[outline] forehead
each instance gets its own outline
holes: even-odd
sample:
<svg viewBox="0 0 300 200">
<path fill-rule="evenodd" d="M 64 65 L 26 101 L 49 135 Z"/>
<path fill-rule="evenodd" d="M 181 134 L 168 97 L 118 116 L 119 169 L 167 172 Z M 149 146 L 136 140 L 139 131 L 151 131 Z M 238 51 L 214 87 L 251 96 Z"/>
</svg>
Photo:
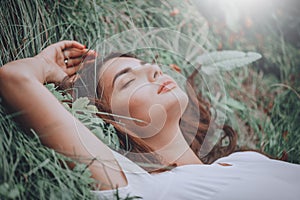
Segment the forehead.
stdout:
<svg viewBox="0 0 300 200">
<path fill-rule="evenodd" d="M 106 62 L 104 64 L 100 70 L 99 73 L 99 78 L 101 82 L 102 85 L 106 88 L 112 88 L 112 82 L 115 75 L 121 70 L 129 67 L 133 69 L 141 66 L 141 60 L 135 58 L 125 57 L 118 57 L 109 60 Z"/>
</svg>

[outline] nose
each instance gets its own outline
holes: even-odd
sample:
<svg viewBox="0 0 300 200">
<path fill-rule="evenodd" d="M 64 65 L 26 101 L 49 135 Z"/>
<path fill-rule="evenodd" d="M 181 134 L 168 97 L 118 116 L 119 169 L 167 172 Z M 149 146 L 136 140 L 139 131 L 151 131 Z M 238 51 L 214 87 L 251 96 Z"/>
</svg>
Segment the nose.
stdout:
<svg viewBox="0 0 300 200">
<path fill-rule="evenodd" d="M 143 76 L 147 78 L 149 82 L 155 82 L 159 76 L 161 76 L 163 74 L 161 69 L 158 65 L 154 64 L 146 64 L 140 67 L 141 68 L 136 69 L 136 73 L 140 74 L 139 75 L 139 76 Z"/>
<path fill-rule="evenodd" d="M 149 65 L 145 66 L 147 69 L 146 68 L 147 72 L 147 76 L 149 81 L 152 82 L 156 81 L 158 77 L 162 75 L 163 74 L 161 68 L 156 64 L 147 64 Z"/>
</svg>

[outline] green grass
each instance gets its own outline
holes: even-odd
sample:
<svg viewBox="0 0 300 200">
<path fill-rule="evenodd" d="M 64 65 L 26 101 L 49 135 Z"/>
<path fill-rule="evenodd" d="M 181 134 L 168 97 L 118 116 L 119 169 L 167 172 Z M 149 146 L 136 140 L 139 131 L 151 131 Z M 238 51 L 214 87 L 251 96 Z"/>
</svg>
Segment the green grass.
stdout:
<svg viewBox="0 0 300 200">
<path fill-rule="evenodd" d="M 63 39 L 74 39 L 92 48 L 95 40 L 99 43 L 120 32 L 137 28 L 154 27 L 166 27 L 185 34 L 190 43 L 178 39 L 166 44 L 169 48 L 175 48 L 174 52 L 157 49 L 141 50 L 141 56 L 151 60 L 159 53 L 158 61 L 165 65 L 176 64 L 182 67 L 187 65 L 186 60 L 188 56 L 191 61 L 204 51 L 227 50 L 256 51 L 262 54 L 263 58 L 249 67 L 242 68 L 229 72 L 221 72 L 229 101 L 223 103 L 233 112 L 227 112 L 227 119 L 238 132 L 239 136 L 239 148 L 252 148 L 261 150 L 277 158 L 285 157 L 289 162 L 300 163 L 300 97 L 300 57 L 299 44 L 290 40 L 286 37 L 287 31 L 298 26 L 287 27 L 287 24 L 292 24 L 296 18 L 289 16 L 294 12 L 288 12 L 281 18 L 273 18 L 266 13 L 265 20 L 261 21 L 252 16 L 253 24 L 252 28 L 245 29 L 244 24 L 237 24 L 238 31 L 225 27 L 222 20 L 212 15 L 205 14 L 206 19 L 202 17 L 196 12 L 194 7 L 186 1 L 166 1 L 162 0 L 144 1 L 137 0 L 127 1 L 94 0 L 60 1 L 43 1 L 3 0 L 0 6 L 0 43 L 1 49 L 0 66 L 10 61 L 35 55 L 48 45 Z M 33 132 L 25 133 L 22 127 L 15 123 L 14 118 L 19 113 L 8 113 L 0 97 L 0 150 L 1 154 L 0 171 L 0 199 L 92 199 L 89 189 L 92 183 L 88 172 L 82 164 L 73 170 L 67 169 L 65 162 L 66 158 L 43 146 Z M 210 10 L 212 14 L 220 9 L 216 3 L 211 9 L 208 2 L 203 0 L 201 6 L 195 7 L 202 12 Z M 196 42 L 204 49 L 193 49 L 188 45 Z M 125 51 L 129 45 L 119 44 Z M 175 8 L 180 12 L 175 15 L 171 15 Z M 183 42 L 186 46 L 182 49 Z M 185 53 L 178 54 L 181 51 Z"/>
<path fill-rule="evenodd" d="M 1 199 L 25 199 L 29 198 L 34 199 L 88 199 L 92 198 L 89 189 L 89 184 L 93 183 L 88 170 L 86 170 L 84 166 L 80 165 L 73 170 L 68 169 L 65 162 L 66 158 L 43 146 L 35 134 L 25 134 L 23 130 L 14 122 L 14 114 L 7 114 L 1 106 L 0 111 L 0 133 L 1 131 L 0 139 L 1 161 L 0 168 L 2 172 L 0 176 L 1 183 L 0 186 L 0 193 Z"/>
</svg>

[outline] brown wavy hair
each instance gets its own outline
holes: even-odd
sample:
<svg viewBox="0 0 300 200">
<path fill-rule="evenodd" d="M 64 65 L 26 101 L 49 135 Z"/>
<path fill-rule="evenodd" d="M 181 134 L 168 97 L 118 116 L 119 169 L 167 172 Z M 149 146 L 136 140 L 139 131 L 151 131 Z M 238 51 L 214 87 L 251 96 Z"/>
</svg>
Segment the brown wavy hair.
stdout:
<svg viewBox="0 0 300 200">
<path fill-rule="evenodd" d="M 224 125 L 220 127 L 214 123 L 210 110 L 211 106 L 209 102 L 203 98 L 200 92 L 196 96 L 191 94 L 191 91 L 197 91 L 195 87 L 195 80 L 197 72 L 196 70 L 186 79 L 190 86 L 186 91 L 189 98 L 188 106 L 180 120 L 180 128 L 186 140 L 195 154 L 200 158 L 203 163 L 209 164 L 219 158 L 230 154 L 235 151 L 237 140 L 237 134 L 230 126 Z M 167 166 L 162 165 L 163 158 L 160 157 L 140 138 L 132 136 L 134 134 L 129 134 L 131 131 L 117 122 L 111 115 L 105 114 L 98 114 L 101 118 L 115 127 L 120 143 L 120 148 L 119 152 L 123 154 L 149 172 L 159 172 L 167 170 L 176 166 L 176 164 L 171 163 Z M 76 82 L 77 97 L 87 96 L 93 104 L 94 103 L 101 112 L 112 113 L 108 104 L 102 96 L 103 90 L 99 80 L 95 80 L 93 84 L 90 80 L 94 80 L 98 78 L 100 69 L 108 60 L 119 57 L 139 58 L 131 54 L 116 53 L 112 53 L 103 59 L 99 59 L 96 63 L 89 64 L 92 66 L 85 66 L 80 73 L 80 77 Z M 204 141 L 204 139 L 209 131 L 213 131 L 216 129 L 220 129 L 223 131 L 223 135 L 205 157 L 200 157 L 200 150 Z M 196 134 L 191 132 L 190 129 L 197 130 Z M 224 147 L 224 140 L 228 142 Z M 126 154 L 127 151 L 135 153 Z M 212 129 L 209 127 L 215 127 Z M 158 168 L 157 166 L 162 166 Z"/>
</svg>

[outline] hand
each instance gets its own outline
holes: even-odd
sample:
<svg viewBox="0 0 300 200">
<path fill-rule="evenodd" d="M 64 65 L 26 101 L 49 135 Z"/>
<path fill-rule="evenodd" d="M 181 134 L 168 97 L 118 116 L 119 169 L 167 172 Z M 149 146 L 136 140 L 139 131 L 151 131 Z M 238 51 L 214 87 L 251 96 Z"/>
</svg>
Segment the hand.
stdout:
<svg viewBox="0 0 300 200">
<path fill-rule="evenodd" d="M 46 48 L 35 57 L 44 61 L 45 61 L 47 69 L 45 80 L 47 82 L 61 83 L 62 80 L 66 77 L 71 77 L 76 74 L 76 73 L 82 66 L 82 62 L 87 55 L 91 60 L 91 56 L 94 59 L 96 55 L 95 51 L 86 49 L 85 46 L 75 41 L 62 41 L 51 45 Z"/>
</svg>

